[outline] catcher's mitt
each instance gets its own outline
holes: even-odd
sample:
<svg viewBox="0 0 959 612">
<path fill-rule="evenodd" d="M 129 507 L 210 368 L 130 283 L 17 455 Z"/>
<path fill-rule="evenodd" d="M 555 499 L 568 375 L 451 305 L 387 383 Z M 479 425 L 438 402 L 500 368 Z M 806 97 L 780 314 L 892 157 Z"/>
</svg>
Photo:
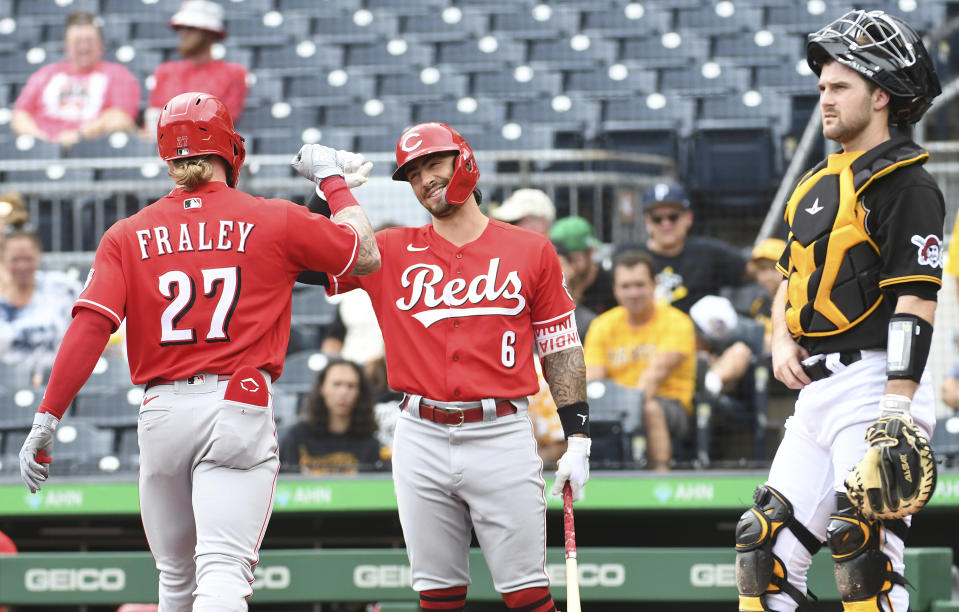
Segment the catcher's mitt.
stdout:
<svg viewBox="0 0 959 612">
<path fill-rule="evenodd" d="M 934 454 L 928 442 L 912 422 L 900 416 L 884 416 L 868 427 L 865 439 L 870 445 L 864 456 L 848 475 L 845 481 L 848 497 L 860 510 L 865 518 L 872 520 L 899 519 L 919 512 L 932 496 L 936 486 L 937 474 Z"/>
</svg>

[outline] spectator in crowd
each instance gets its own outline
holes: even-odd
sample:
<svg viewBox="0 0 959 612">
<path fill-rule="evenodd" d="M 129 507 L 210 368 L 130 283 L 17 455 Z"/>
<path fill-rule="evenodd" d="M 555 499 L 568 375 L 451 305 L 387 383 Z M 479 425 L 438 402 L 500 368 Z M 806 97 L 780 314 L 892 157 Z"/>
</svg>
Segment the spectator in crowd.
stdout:
<svg viewBox="0 0 959 612">
<path fill-rule="evenodd" d="M 7 234 L 0 250 L 0 261 L 9 275 L 9 281 L 0 292 L 0 361 L 8 365 L 16 364 L 32 368 L 34 385 L 39 386 L 53 362 L 62 337 L 71 321 L 71 309 L 82 287 L 63 273 L 39 271 L 42 246 L 37 236 L 28 229 L 16 229 Z"/>
<path fill-rule="evenodd" d="M 718 295 L 723 286 L 739 286 L 745 283 L 745 258 L 737 250 L 717 239 L 700 236 L 689 236 L 694 217 L 688 196 L 680 185 L 661 183 L 652 187 L 645 193 L 643 202 L 645 225 L 648 235 L 647 243 L 639 248 L 652 256 L 657 285 L 658 296 L 687 314 L 692 305 L 704 295 Z M 617 252 L 632 249 L 634 245 L 617 248 Z"/>
<path fill-rule="evenodd" d="M 11 191 L 0 194 L 0 249 L 2 249 L 4 238 L 7 233 L 24 228 L 29 220 L 29 214 L 21 196 L 18 192 Z M 9 274 L 5 266 L 0 263 L 0 291 L 10 283 Z"/>
<path fill-rule="evenodd" d="M 291 427 L 282 438 L 279 447 L 281 466 L 285 471 L 299 471 L 305 474 L 350 473 L 373 469 L 380 460 L 380 444 L 374 436 L 376 426 L 373 410 L 373 400 L 368 382 L 360 366 L 347 360 L 332 358 L 319 374 L 305 404 L 302 419 Z"/>
<path fill-rule="evenodd" d="M 684 440 L 689 433 L 696 374 L 695 338 L 693 324 L 688 315 L 671 306 L 657 301 L 655 297 L 656 285 L 651 258 L 643 252 L 625 251 L 618 256 L 613 265 L 613 290 L 618 306 L 598 316 L 593 322 L 586 336 L 584 346 L 588 380 L 611 379 L 621 385 L 640 389 L 643 393 L 643 421 L 647 436 L 647 454 L 650 467 L 657 470 L 668 470 L 673 456 L 673 440 Z"/>
<path fill-rule="evenodd" d="M 515 191 L 498 206 L 492 209 L 490 217 L 546 236 L 556 216 L 555 206 L 549 196 L 541 190 L 532 188 L 522 188 Z"/>
<path fill-rule="evenodd" d="M 114 131 L 131 131 L 136 129 L 135 122 L 140 100 L 139 83 L 126 67 L 116 63 L 103 61 L 104 45 L 99 25 L 99 18 L 90 13 L 76 12 L 68 17 L 64 40 L 65 60 L 44 66 L 30 77 L 15 103 L 10 122 L 13 132 L 19 135 L 29 135 L 69 147 L 82 140 L 94 139 Z"/>
<path fill-rule="evenodd" d="M 243 113 L 247 92 L 247 69 L 240 64 L 213 58 L 212 49 L 214 43 L 225 38 L 227 34 L 223 21 L 224 10 L 218 3 L 207 0 L 186 0 L 170 20 L 170 25 L 179 35 L 178 52 L 183 59 L 164 62 L 157 67 L 153 75 L 155 85 L 149 96 L 149 103 L 144 115 L 143 136 L 156 139 L 156 124 L 162 108 L 170 98 L 182 93 L 196 91 L 213 94 L 226 103 L 235 124 Z"/>
<path fill-rule="evenodd" d="M 595 257 L 595 248 L 599 243 L 594 234 L 593 228 L 589 221 L 579 216 L 569 216 L 555 222 L 549 232 L 549 236 L 554 245 L 561 245 L 568 263 L 569 275 L 564 265 L 564 273 L 568 289 L 574 301 L 599 315 L 616 305 L 612 289 L 613 285 L 611 273 L 603 268 Z M 580 329 L 580 333 L 585 333 L 586 329 Z"/>
</svg>

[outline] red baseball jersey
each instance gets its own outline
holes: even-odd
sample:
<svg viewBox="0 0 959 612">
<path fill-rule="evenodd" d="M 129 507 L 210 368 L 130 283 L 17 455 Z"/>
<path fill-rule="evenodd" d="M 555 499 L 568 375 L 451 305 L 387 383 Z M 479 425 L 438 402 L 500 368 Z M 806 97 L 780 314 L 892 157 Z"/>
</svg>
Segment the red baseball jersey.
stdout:
<svg viewBox="0 0 959 612">
<path fill-rule="evenodd" d="M 552 244 L 544 236 L 491 219 L 480 238 L 459 248 L 438 235 L 431 224 L 417 228 L 392 228 L 376 233 L 382 261 L 382 269 L 368 276 L 331 279 L 330 295 L 361 287 L 369 294 L 385 340 L 389 386 L 394 389 L 441 401 L 472 401 L 484 398 L 514 398 L 533 394 L 539 389 L 533 358 L 534 345 L 541 356 L 580 344 L 573 316 L 575 305 L 567 292 L 558 258 Z"/>
<path fill-rule="evenodd" d="M 266 369 L 274 380 L 279 377 L 289 337 L 292 288 L 299 272 L 305 269 L 324 270 L 333 278 L 348 272 L 354 264 L 358 248 L 358 236 L 351 226 L 340 226 L 302 206 L 283 200 L 258 198 L 228 187 L 223 182 L 211 182 L 189 193 L 178 189 L 128 218 L 116 222 L 102 237 L 86 284 L 73 309 L 90 308 L 110 318 L 117 327 L 127 317 L 126 335 L 132 379 L 138 385 L 155 378 L 181 379 L 202 371 L 230 375 L 244 364 Z"/>
</svg>

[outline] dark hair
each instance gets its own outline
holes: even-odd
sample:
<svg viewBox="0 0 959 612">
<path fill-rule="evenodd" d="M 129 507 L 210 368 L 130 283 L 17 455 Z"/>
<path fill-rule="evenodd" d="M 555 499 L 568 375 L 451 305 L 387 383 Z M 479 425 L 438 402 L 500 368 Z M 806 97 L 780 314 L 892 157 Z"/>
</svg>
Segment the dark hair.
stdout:
<svg viewBox="0 0 959 612">
<path fill-rule="evenodd" d="M 634 250 L 627 250 L 618 255 L 615 259 L 613 266 L 614 272 L 617 267 L 631 268 L 640 265 L 646 266 L 649 272 L 651 277 L 655 277 L 654 267 L 654 263 L 651 257 L 642 251 Z"/>
<path fill-rule="evenodd" d="M 360 366 L 352 361 L 340 358 L 332 358 L 318 374 L 304 406 L 303 420 L 310 426 L 315 435 L 320 436 L 328 434 L 329 411 L 322 395 L 322 387 L 328 374 L 334 366 L 346 365 L 353 369 L 359 379 L 359 391 L 356 401 L 353 406 L 350 422 L 349 433 L 356 436 L 370 436 L 374 434 L 376 427 L 373 409 L 373 400 L 370 385 Z"/>
</svg>

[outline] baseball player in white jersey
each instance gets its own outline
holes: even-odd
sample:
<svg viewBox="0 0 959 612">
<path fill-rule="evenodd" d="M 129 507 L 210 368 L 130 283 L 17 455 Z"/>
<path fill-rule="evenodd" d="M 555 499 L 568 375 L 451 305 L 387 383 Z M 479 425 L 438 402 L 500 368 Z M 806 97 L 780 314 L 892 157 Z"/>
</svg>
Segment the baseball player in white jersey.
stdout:
<svg viewBox="0 0 959 612">
<path fill-rule="evenodd" d="M 588 477 L 589 438 L 583 353 L 574 318 L 575 305 L 565 288 L 557 255 L 547 237 L 485 217 L 479 209 L 478 168 L 469 144 L 446 124 L 424 123 L 407 129 L 397 143 L 395 180 L 408 181 L 421 204 L 433 215 L 430 225 L 392 228 L 376 233 L 384 267 L 367 278 L 329 278 L 328 291 L 333 294 L 359 287 L 368 292 L 384 335 L 389 387 L 405 392 L 393 448 L 393 474 L 400 518 L 411 565 L 413 588 L 420 593 L 421 610 L 464 611 L 469 574 L 468 559 L 471 531 L 475 531 L 497 588 L 510 611 L 554 612 L 545 569 L 545 503 L 541 464 L 527 411 L 527 396 L 538 392 L 534 350 L 539 357 L 568 439 L 568 449 L 560 460 L 553 492 L 558 495 L 567 479 L 577 500 Z M 305 177 L 315 176 L 312 167 L 294 164 Z"/>
<path fill-rule="evenodd" d="M 775 376 L 790 388 L 802 389 L 765 483 L 755 491 L 755 506 L 742 515 L 736 530 L 737 574 L 740 611 L 774 610 L 781 612 L 808 608 L 806 574 L 813 555 L 825 541 L 832 552 L 838 589 L 846 611 L 907 612 L 910 598 L 904 586 L 903 548 L 911 517 L 878 521 L 864 511 L 846 477 L 868 450 L 878 450 L 872 433 L 879 423 L 891 418 L 920 429 L 928 439 L 934 427 L 933 391 L 925 368 L 941 276 L 940 248 L 944 213 L 943 196 L 923 166 L 929 155 L 906 136 L 890 137 L 889 125 L 896 122 L 904 131 L 928 109 L 940 89 L 935 70 L 919 36 L 905 21 L 878 11 L 852 11 L 809 37 L 806 60 L 818 76 L 823 134 L 843 147 L 800 178 L 785 209 L 790 234 L 777 268 L 785 276 L 772 305 L 772 351 Z"/>
<path fill-rule="evenodd" d="M 21 476 L 33 493 L 49 476 L 55 430 L 71 400 L 89 376 L 110 335 L 125 319 L 132 382 L 146 386 L 138 421 L 140 506 L 145 532 L 159 572 L 159 611 L 165 612 L 246 610 L 259 548 L 270 515 L 278 464 L 271 385 L 281 372 L 290 329 L 291 289 L 302 269 L 326 269 L 332 277 L 373 272 L 379 267 L 379 255 L 369 221 L 350 193 L 335 151 L 322 146 L 314 149 L 313 165 L 334 210 L 332 221 L 291 202 L 253 197 L 234 188 L 246 153 L 225 105 L 210 94 L 186 93 L 173 98 L 163 107 L 157 129 L 159 154 L 168 163 L 176 188 L 163 198 L 113 225 L 102 237 L 86 285 L 77 302 L 32 429 L 20 452 Z"/>
</svg>

